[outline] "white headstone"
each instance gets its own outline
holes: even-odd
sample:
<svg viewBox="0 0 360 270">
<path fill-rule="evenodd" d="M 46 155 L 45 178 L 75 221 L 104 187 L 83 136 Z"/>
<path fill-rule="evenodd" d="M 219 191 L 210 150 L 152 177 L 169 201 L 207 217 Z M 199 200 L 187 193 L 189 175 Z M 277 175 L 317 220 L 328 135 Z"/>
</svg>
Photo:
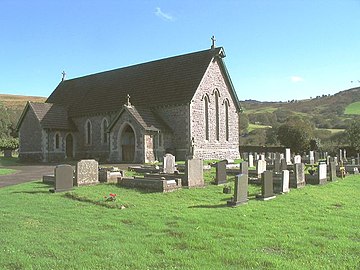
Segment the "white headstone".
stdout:
<svg viewBox="0 0 360 270">
<path fill-rule="evenodd" d="M 163 172 L 169 174 L 173 174 L 175 171 L 175 156 L 172 156 L 174 155 L 168 153 L 164 156 L 163 167 Z"/>
<path fill-rule="evenodd" d="M 97 161 L 92 159 L 87 159 L 89 160 L 82 160 L 77 163 L 76 168 L 76 181 L 75 185 L 77 186 L 82 185 L 95 184 L 99 183 L 98 178 L 98 163 Z"/>
<path fill-rule="evenodd" d="M 318 169 L 318 174 L 319 180 L 326 179 L 327 179 L 327 165 L 325 164 L 319 164 Z"/>
<path fill-rule="evenodd" d="M 291 164 L 291 153 L 290 148 L 286 148 L 285 151 L 285 159 L 287 164 Z"/>
<path fill-rule="evenodd" d="M 314 165 L 315 161 L 314 155 L 314 151 L 310 151 L 309 154 L 309 159 L 310 165 Z"/>
<path fill-rule="evenodd" d="M 254 165 L 254 159 L 252 154 L 249 154 L 248 159 L 249 167 L 253 167 Z"/>
<path fill-rule="evenodd" d="M 294 164 L 301 163 L 301 156 L 299 155 L 295 155 L 294 158 Z"/>
<path fill-rule="evenodd" d="M 283 179 L 282 184 L 283 184 L 282 188 L 282 192 L 284 193 L 288 193 L 290 191 L 289 186 L 289 171 L 287 170 L 283 170 L 282 173 L 282 181 Z"/>
</svg>

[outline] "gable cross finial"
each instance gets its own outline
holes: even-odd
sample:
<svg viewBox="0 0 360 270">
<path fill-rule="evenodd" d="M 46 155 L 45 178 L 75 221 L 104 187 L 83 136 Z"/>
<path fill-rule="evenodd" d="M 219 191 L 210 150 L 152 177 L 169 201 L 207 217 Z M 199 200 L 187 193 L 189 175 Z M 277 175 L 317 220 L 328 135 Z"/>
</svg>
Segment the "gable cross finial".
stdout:
<svg viewBox="0 0 360 270">
<path fill-rule="evenodd" d="M 126 105 L 129 106 L 131 106 L 130 100 L 130 96 L 131 95 L 127 94 L 127 101 Z"/>
<path fill-rule="evenodd" d="M 62 73 L 62 81 L 66 80 L 65 79 L 66 74 L 64 70 Z"/>
<path fill-rule="evenodd" d="M 211 39 L 212 40 L 212 44 L 211 49 L 215 49 L 215 42 L 216 40 L 214 34 Z"/>
</svg>

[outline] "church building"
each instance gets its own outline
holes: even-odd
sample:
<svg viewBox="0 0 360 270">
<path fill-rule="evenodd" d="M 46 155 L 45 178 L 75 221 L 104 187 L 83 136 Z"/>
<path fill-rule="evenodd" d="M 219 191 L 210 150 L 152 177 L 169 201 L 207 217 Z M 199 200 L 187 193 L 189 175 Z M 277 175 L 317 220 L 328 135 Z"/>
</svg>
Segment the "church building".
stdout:
<svg viewBox="0 0 360 270">
<path fill-rule="evenodd" d="M 166 152 L 173 153 L 178 161 L 190 157 L 204 159 L 239 159 L 239 102 L 224 62 L 225 53 L 223 47 L 215 47 L 214 40 L 211 49 L 191 53 L 71 79 L 64 78 L 44 103 L 28 102 L 18 123 L 20 145 L 19 156 L 21 160 L 33 160 L 45 162 L 92 158 L 105 162 L 134 162 L 141 163 L 161 160 Z"/>
</svg>

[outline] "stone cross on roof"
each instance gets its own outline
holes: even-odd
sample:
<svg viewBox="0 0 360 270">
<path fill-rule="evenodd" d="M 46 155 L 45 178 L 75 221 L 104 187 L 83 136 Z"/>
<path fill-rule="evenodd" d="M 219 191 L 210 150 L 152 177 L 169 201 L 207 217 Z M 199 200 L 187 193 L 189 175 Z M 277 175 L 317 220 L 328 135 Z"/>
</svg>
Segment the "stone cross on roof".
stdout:
<svg viewBox="0 0 360 270">
<path fill-rule="evenodd" d="M 62 81 L 66 80 L 65 79 L 66 74 L 64 70 L 62 73 Z"/>
<path fill-rule="evenodd" d="M 211 39 L 212 40 L 212 44 L 211 49 L 215 49 L 215 42 L 216 40 L 214 34 Z"/>
<path fill-rule="evenodd" d="M 131 95 L 127 94 L 127 101 L 126 106 L 131 106 L 130 100 L 130 96 Z"/>
</svg>

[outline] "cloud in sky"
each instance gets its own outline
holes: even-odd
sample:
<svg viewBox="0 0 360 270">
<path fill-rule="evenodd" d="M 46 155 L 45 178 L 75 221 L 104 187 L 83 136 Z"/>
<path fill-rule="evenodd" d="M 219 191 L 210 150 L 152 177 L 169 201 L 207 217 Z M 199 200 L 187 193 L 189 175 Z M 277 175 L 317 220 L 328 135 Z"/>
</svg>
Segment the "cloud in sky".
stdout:
<svg viewBox="0 0 360 270">
<path fill-rule="evenodd" d="M 169 21 L 173 21 L 174 19 L 175 18 L 171 15 L 167 13 L 164 13 L 161 9 L 160 7 L 156 7 L 155 15 L 165 20 Z"/>
<path fill-rule="evenodd" d="M 302 82 L 304 79 L 302 77 L 298 76 L 291 76 L 290 78 L 292 82 L 297 83 L 298 82 Z"/>
</svg>

